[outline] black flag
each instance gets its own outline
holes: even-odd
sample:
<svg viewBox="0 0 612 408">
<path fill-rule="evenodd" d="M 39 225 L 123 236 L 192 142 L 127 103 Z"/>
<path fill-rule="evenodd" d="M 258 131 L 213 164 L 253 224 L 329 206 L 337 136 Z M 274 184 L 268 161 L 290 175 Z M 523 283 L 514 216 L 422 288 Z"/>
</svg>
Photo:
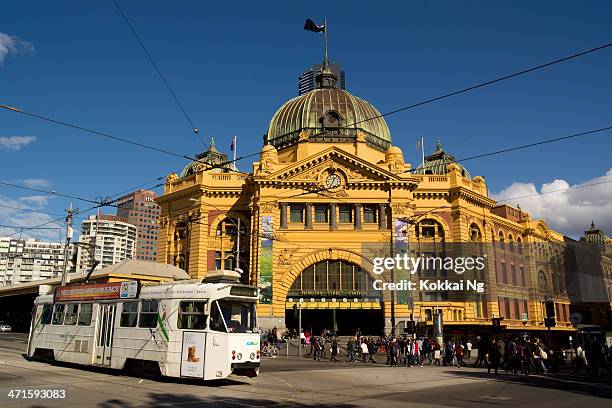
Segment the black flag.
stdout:
<svg viewBox="0 0 612 408">
<path fill-rule="evenodd" d="M 304 26 L 304 29 L 307 30 L 319 33 L 320 32 L 325 32 L 325 25 L 318 26 L 318 25 L 314 23 L 311 19 L 307 19 Z"/>
</svg>

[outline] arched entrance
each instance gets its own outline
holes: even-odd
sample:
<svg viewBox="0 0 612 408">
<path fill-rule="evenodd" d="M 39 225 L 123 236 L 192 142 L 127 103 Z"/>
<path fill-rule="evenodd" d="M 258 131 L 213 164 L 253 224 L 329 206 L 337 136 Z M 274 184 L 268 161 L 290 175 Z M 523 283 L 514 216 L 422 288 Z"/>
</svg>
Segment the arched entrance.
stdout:
<svg viewBox="0 0 612 408">
<path fill-rule="evenodd" d="M 382 333 L 384 325 L 383 308 L 383 293 L 373 288 L 373 279 L 357 264 L 343 260 L 336 259 L 317 262 L 303 269 L 298 275 L 287 293 L 285 321 L 288 329 L 298 330 L 299 308 L 301 307 L 303 330 L 318 334 L 326 329 L 334 331 L 340 335 L 353 335 L 358 328 L 365 334 L 378 335 Z"/>
</svg>

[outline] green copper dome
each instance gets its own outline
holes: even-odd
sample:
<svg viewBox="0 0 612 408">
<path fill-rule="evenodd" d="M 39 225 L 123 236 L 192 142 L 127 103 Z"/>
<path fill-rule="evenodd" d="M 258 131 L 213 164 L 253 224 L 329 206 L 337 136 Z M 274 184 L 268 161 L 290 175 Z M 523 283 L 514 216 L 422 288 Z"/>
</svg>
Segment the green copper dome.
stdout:
<svg viewBox="0 0 612 408">
<path fill-rule="evenodd" d="M 434 153 L 425 157 L 425 161 L 424 166 L 420 165 L 414 170 L 414 174 L 428 174 L 443 175 L 447 174 L 447 164 L 454 163 L 460 168 L 462 176 L 465 178 L 472 179 L 467 169 L 459 163 L 455 161 L 455 157 L 445 152 L 442 147 L 439 141 L 436 144 L 436 149 Z"/>
<path fill-rule="evenodd" d="M 380 116 L 380 112 L 368 102 L 351 94 L 345 90 L 335 88 L 335 76 L 328 70 L 324 69 L 317 79 L 319 84 L 318 88 L 290 100 L 280 107 L 271 120 L 264 142 L 279 148 L 288 146 L 297 142 L 302 131 L 308 132 L 310 141 L 335 143 L 342 142 L 353 142 L 360 131 L 364 133 L 366 143 L 379 150 L 384 151 L 391 146 L 391 137 L 386 121 Z"/>
<path fill-rule="evenodd" d="M 198 172 L 198 168 L 203 165 L 207 168 L 209 167 L 205 165 L 213 166 L 223 165 L 218 167 L 213 168 L 210 172 L 226 172 L 232 170 L 236 170 L 234 164 L 225 164 L 228 160 L 227 155 L 218 151 L 213 137 L 211 140 L 208 149 L 202 153 L 196 155 L 197 160 L 193 161 L 186 165 L 180 175 L 181 178 L 190 176 Z"/>
</svg>

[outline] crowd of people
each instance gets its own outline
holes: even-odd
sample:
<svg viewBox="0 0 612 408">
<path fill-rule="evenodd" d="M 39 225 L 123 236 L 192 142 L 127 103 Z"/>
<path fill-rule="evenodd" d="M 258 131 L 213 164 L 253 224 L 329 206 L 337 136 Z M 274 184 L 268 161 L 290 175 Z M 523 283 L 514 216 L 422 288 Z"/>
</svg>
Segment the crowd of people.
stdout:
<svg viewBox="0 0 612 408">
<path fill-rule="evenodd" d="M 342 345 L 337 337 L 331 331 L 325 330 L 319 336 L 307 332 L 300 335 L 301 342 L 306 345 L 307 351 L 303 356 L 317 360 L 328 359 L 332 361 L 340 361 L 342 353 L 346 362 L 376 363 L 377 359 L 386 357 L 385 364 L 389 366 L 423 367 L 423 365 L 465 367 L 467 360 L 472 360 L 473 349 L 478 350 L 472 365 L 478 368 L 485 368 L 491 373 L 498 375 L 500 370 L 517 375 L 542 374 L 546 372 L 555 373 L 562 369 L 572 369 L 575 375 L 586 374 L 597 377 L 603 369 L 611 377 L 612 348 L 591 339 L 586 345 L 580 344 L 572 351 L 549 347 L 539 338 L 511 337 L 476 338 L 474 344 L 468 339 L 448 339 L 444 342 L 438 342 L 428 338 L 415 338 L 411 335 L 370 337 L 362 335 L 359 330 Z"/>
</svg>

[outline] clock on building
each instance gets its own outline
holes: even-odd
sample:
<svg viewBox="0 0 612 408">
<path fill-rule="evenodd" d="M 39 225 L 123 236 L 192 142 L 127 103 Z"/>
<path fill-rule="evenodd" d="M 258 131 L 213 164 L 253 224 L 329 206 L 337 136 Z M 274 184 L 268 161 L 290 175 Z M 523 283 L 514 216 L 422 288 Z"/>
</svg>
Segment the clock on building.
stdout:
<svg viewBox="0 0 612 408">
<path fill-rule="evenodd" d="M 327 189 L 330 189 L 340 187 L 341 183 L 341 178 L 338 174 L 332 173 L 327 176 L 325 185 Z"/>
</svg>

